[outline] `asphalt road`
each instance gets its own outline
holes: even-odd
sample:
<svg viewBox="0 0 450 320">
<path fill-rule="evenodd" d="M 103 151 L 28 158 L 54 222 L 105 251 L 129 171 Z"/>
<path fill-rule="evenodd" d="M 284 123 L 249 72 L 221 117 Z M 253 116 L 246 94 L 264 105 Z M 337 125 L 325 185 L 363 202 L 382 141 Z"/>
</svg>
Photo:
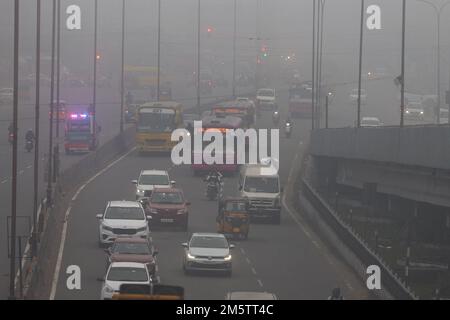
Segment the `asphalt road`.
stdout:
<svg viewBox="0 0 450 320">
<path fill-rule="evenodd" d="M 0 156 L 0 282 L 0 295 L 7 298 L 9 287 L 9 269 L 7 223 L 7 218 L 11 213 L 11 166 L 12 148 L 8 142 L 8 126 L 12 119 L 12 105 L 0 105 L 0 134 Z M 18 200 L 17 205 L 18 225 L 17 236 L 24 236 L 23 244 L 30 233 L 30 228 L 33 205 L 34 151 L 27 153 L 24 148 L 24 137 L 26 130 L 30 128 L 34 129 L 34 96 L 28 101 L 19 100 L 19 107 L 18 186 Z M 101 144 L 107 141 L 119 133 L 120 115 L 120 92 L 114 88 L 97 88 L 97 120 L 102 128 L 100 139 Z M 46 184 L 44 180 L 44 169 L 46 165 L 46 154 L 48 154 L 49 132 L 49 100 L 50 94 L 48 88 L 42 88 L 41 93 L 40 141 L 39 182 L 39 199 L 44 198 L 46 191 Z M 88 89 L 75 89 L 61 88 L 61 100 L 65 100 L 70 104 L 90 104 L 92 99 L 92 92 Z M 183 79 L 173 84 L 173 98 L 183 102 L 186 107 L 191 107 L 196 103 L 195 96 L 195 89 L 187 86 Z M 69 167 L 84 157 L 84 155 L 65 155 L 63 146 L 64 126 L 61 121 L 60 128 L 60 146 L 61 166 L 62 170 Z M 231 95 L 231 88 L 217 88 L 208 96 L 202 97 L 202 103 L 214 100 L 216 96 Z M 242 88 L 239 90 L 246 91 L 250 88 Z M 54 127 L 54 137 L 57 131 Z"/>
<path fill-rule="evenodd" d="M 101 284 L 97 279 L 103 277 L 105 272 L 105 253 L 98 246 L 98 221 L 95 214 L 101 213 L 107 201 L 122 199 L 134 200 L 134 189 L 129 180 L 135 179 L 141 169 L 166 169 L 191 202 L 189 228 L 188 232 L 165 230 L 152 230 L 152 236 L 155 247 L 159 249 L 158 261 L 159 273 L 162 283 L 185 286 L 186 299 L 223 299 L 228 292 L 237 290 L 274 292 L 280 299 L 326 299 L 334 286 L 341 286 L 347 299 L 361 299 L 368 298 L 368 293 L 360 281 L 333 254 L 308 227 L 299 222 L 283 207 L 281 225 L 259 224 L 252 224 L 248 241 L 235 241 L 236 247 L 233 253 L 233 274 L 231 278 L 210 274 L 185 276 L 182 270 L 182 259 L 183 249 L 180 244 L 186 241 L 191 232 L 210 232 L 216 230 L 215 221 L 218 203 L 206 200 L 204 195 L 205 183 L 199 178 L 194 176 L 188 166 L 172 166 L 169 156 L 157 156 L 141 157 L 136 152 L 132 152 L 86 186 L 73 204 L 68 221 L 67 234 L 58 282 L 54 283 L 56 290 L 56 299 L 99 299 Z M 293 136 L 289 140 L 280 135 L 280 172 L 282 184 L 286 183 L 295 154 L 300 144 L 306 142 L 310 127 L 310 119 L 299 119 L 294 122 Z M 66 268 L 70 265 L 78 265 L 81 269 L 81 290 L 68 290 L 66 286 Z M 225 182 L 225 194 L 234 194 L 237 190 L 237 177 L 226 177 Z M 266 111 L 256 125 L 261 128 L 272 128 L 270 113 Z M 279 105 L 284 115 L 287 109 L 287 98 L 286 93 L 280 97 Z"/>
</svg>

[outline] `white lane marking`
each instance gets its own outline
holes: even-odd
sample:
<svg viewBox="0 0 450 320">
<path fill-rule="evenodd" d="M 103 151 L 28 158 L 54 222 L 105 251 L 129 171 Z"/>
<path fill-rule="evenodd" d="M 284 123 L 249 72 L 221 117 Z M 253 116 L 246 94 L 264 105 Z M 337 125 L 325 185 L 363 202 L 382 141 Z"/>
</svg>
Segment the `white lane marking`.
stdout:
<svg viewBox="0 0 450 320">
<path fill-rule="evenodd" d="M 259 279 L 257 279 L 257 281 L 261 288 L 263 287 L 263 284 L 261 280 Z"/>
<path fill-rule="evenodd" d="M 68 209 L 67 209 L 64 221 L 59 250 L 56 265 L 53 279 L 52 283 L 52 287 L 49 299 L 54 300 L 56 293 L 57 286 L 59 278 L 59 274 L 62 261 L 65 243 L 66 237 L 68 220 L 72 206 L 70 204 Z M 122 156 L 111 163 L 92 177 L 84 184 L 78 189 L 76 193 L 71 200 L 75 201 L 82 190 L 94 180 L 126 157 L 133 152 L 137 148 L 133 148 Z"/>
<path fill-rule="evenodd" d="M 252 267 L 251 270 L 254 275 L 258 274 L 257 273 L 254 267 Z"/>
<path fill-rule="evenodd" d="M 245 258 L 248 264 L 251 264 L 251 262 L 249 258 L 247 257 Z"/>
<path fill-rule="evenodd" d="M 245 251 L 244 248 L 241 247 L 240 250 L 243 255 L 245 255 Z"/>
<path fill-rule="evenodd" d="M 66 211 L 65 216 L 62 233 L 60 246 L 59 249 L 57 261 L 55 269 L 54 276 L 52 283 L 52 287 L 49 300 L 54 300 L 56 292 L 59 275 L 62 261 L 62 257 L 66 238 L 67 228 L 67 222 L 72 208 L 70 205 Z"/>
<path fill-rule="evenodd" d="M 30 165 L 25 168 L 28 169 L 32 168 L 32 165 Z"/>
</svg>

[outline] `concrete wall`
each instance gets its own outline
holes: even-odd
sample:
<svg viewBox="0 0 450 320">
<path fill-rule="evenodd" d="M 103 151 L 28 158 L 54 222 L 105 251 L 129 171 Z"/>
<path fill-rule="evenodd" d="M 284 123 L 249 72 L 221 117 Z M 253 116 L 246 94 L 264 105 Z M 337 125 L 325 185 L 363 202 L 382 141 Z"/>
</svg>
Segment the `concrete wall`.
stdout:
<svg viewBox="0 0 450 320">
<path fill-rule="evenodd" d="M 311 132 L 311 154 L 318 156 L 351 159 L 366 160 L 404 165 L 450 170 L 450 126 L 414 126 L 402 128 L 398 127 L 354 128 L 321 129 Z"/>
</svg>

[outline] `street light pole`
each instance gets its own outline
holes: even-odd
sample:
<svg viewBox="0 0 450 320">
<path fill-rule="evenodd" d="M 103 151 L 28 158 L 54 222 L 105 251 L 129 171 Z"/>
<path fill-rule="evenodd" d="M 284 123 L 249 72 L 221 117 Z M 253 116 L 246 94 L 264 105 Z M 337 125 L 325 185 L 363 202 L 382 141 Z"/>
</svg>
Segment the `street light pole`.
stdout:
<svg viewBox="0 0 450 320">
<path fill-rule="evenodd" d="M 40 127 L 40 58 L 40 39 L 41 17 L 41 0 L 37 0 L 36 5 L 37 5 L 36 16 L 36 67 L 35 100 L 35 138 L 34 167 L 33 194 L 34 192 L 33 201 L 33 229 L 31 245 L 31 252 L 33 257 L 36 257 L 37 253 L 37 222 L 38 202 L 38 198 L 39 164 L 39 149 Z"/>
<path fill-rule="evenodd" d="M 61 0 L 57 0 L 57 8 L 56 12 L 57 16 L 57 42 L 56 53 L 57 57 L 56 62 L 56 142 L 54 150 L 53 181 L 55 183 L 59 174 L 59 148 L 60 126 L 59 122 L 60 120 L 60 46 L 61 34 L 60 36 L 61 30 Z"/>
<path fill-rule="evenodd" d="M 197 108 L 199 116 L 201 114 L 200 103 L 201 103 L 200 98 L 200 56 L 201 42 L 200 44 L 201 38 L 200 40 L 201 34 L 201 0 L 198 0 L 198 12 L 197 39 L 197 72 L 196 76 L 197 86 L 196 85 L 197 93 L 196 91 L 197 99 Z"/>
<path fill-rule="evenodd" d="M 406 0 L 403 0 L 402 11 L 402 38 L 401 59 L 401 104 L 400 109 L 401 107 L 400 127 L 404 127 L 404 120 L 405 98 L 405 42 L 406 20 Z"/>
<path fill-rule="evenodd" d="M 360 20 L 361 18 L 360 25 L 360 40 L 359 57 L 359 61 L 358 82 L 358 92 L 357 113 L 357 125 L 358 129 L 360 127 L 361 115 L 361 91 L 362 71 L 362 67 L 363 45 L 363 39 L 364 21 L 364 17 L 365 1 L 361 0 L 361 15 Z"/>
<path fill-rule="evenodd" d="M 51 68 L 51 74 L 50 97 L 50 109 L 49 132 L 48 171 L 47 174 L 47 206 L 51 206 L 52 202 L 52 173 L 53 151 L 53 130 L 54 108 L 54 87 L 55 65 L 55 26 L 56 4 L 56 0 L 53 0 L 52 7 L 52 39 Z"/>
<path fill-rule="evenodd" d="M 124 130 L 124 94 L 125 94 L 124 89 L 124 76 L 125 54 L 125 11 L 126 7 L 125 4 L 125 0 L 122 0 L 122 26 L 121 53 L 121 98 L 120 119 L 120 132 L 121 134 Z"/>
<path fill-rule="evenodd" d="M 312 118 L 311 129 L 314 130 L 315 128 L 315 55 L 316 55 L 315 51 L 316 43 L 315 45 L 316 29 L 316 0 L 312 0 L 313 8 L 313 21 L 312 26 L 313 24 L 312 33 L 312 93 L 311 98 L 312 96 L 311 113 L 311 120 Z"/>
<path fill-rule="evenodd" d="M 320 14 L 320 32 L 319 53 L 319 64 L 318 73 L 319 93 L 318 102 L 320 110 L 321 110 L 322 100 L 322 96 L 320 95 L 324 92 L 322 92 L 322 69 L 323 49 L 323 34 L 324 18 L 325 0 L 320 0 L 321 7 Z M 319 122 L 321 118 L 322 117 L 319 117 Z"/>
<path fill-rule="evenodd" d="M 232 80 L 232 94 L 233 98 L 236 98 L 236 46 L 237 26 L 237 0 L 234 0 L 234 19 L 233 38 L 233 61 Z"/>
<path fill-rule="evenodd" d="M 157 52 L 157 101 L 160 101 L 160 68 L 161 48 L 161 0 L 158 0 L 158 32 L 157 39 L 158 37 Z"/>
<path fill-rule="evenodd" d="M 317 12 L 316 29 L 317 27 L 316 34 L 316 56 L 315 60 L 316 64 L 315 69 L 316 67 L 316 74 L 315 78 L 316 82 L 316 87 L 315 93 L 316 95 L 315 100 L 316 104 L 315 108 L 316 118 L 316 128 L 320 128 L 320 104 L 319 100 L 320 95 L 319 76 L 319 64 L 320 42 L 320 30 L 321 0 L 318 0 L 317 5 Z"/>
<path fill-rule="evenodd" d="M 10 241 L 11 245 L 10 259 L 9 296 L 11 300 L 15 299 L 15 284 L 16 264 L 15 266 L 16 258 L 16 230 L 17 198 L 17 162 L 18 126 L 18 92 L 19 46 L 19 0 L 15 0 L 14 3 L 14 67 L 13 65 L 14 73 L 13 104 L 13 128 L 14 136 L 13 141 L 12 164 L 12 181 L 11 185 L 12 189 L 11 206 L 11 237 Z"/>
<path fill-rule="evenodd" d="M 96 98 L 97 92 L 96 93 L 97 81 L 97 48 L 97 42 L 98 20 L 98 0 L 95 0 L 94 5 L 94 60 L 93 81 L 93 106 L 92 110 L 93 116 L 93 135 L 95 139 L 96 135 L 96 104 L 97 96 Z"/>
</svg>

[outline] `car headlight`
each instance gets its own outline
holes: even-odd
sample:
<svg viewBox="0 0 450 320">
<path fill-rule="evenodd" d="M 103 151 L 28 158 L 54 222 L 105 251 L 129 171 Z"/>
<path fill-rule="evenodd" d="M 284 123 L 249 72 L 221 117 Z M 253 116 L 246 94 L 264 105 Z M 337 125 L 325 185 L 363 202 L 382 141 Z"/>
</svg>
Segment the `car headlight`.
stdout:
<svg viewBox="0 0 450 320">
<path fill-rule="evenodd" d="M 406 113 L 409 114 L 409 110 L 406 110 Z"/>
<path fill-rule="evenodd" d="M 225 262 L 226 261 L 230 261 L 232 259 L 232 255 L 230 253 L 228 256 L 224 257 Z"/>
<path fill-rule="evenodd" d="M 112 233 L 113 229 L 113 228 L 110 227 L 105 225 L 102 225 L 103 230 L 107 231 L 111 231 Z"/>
<path fill-rule="evenodd" d="M 195 256 L 191 255 L 188 251 L 187 256 L 187 258 L 190 259 L 195 259 Z"/>
<path fill-rule="evenodd" d="M 145 192 L 145 190 L 139 189 L 137 189 L 137 193 L 140 194 L 144 194 Z"/>
<path fill-rule="evenodd" d="M 112 289 L 111 287 L 107 285 L 106 287 L 105 285 L 105 292 L 108 293 L 114 293 L 113 287 Z"/>
<path fill-rule="evenodd" d="M 181 209 L 177 211 L 178 216 L 179 215 L 186 214 L 187 210 L 185 209 Z"/>
<path fill-rule="evenodd" d="M 421 110 L 420 114 L 424 114 L 423 110 L 422 112 Z"/>
</svg>

